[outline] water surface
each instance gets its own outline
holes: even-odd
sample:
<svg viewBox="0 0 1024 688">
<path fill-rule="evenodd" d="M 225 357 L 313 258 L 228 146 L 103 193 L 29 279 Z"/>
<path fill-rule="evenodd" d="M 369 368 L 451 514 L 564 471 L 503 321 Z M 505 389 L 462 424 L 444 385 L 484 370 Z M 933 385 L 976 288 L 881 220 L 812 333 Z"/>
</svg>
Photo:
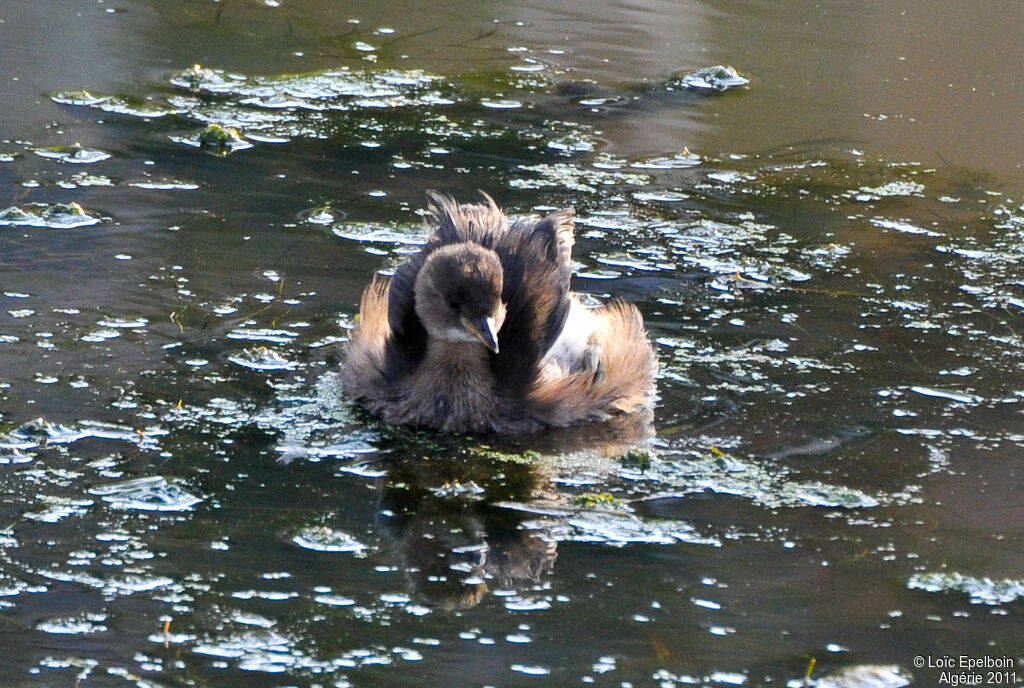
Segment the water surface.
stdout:
<svg viewBox="0 0 1024 688">
<path fill-rule="evenodd" d="M 1024 50 L 1020 4 L 762 3 L 445 4 L 362 6 L 323 1 L 131 2 L 19 4 L 0 13 L 5 115 L 0 126 L 0 545 L 0 684 L 14 686 L 414 686 L 938 685 L 940 672 L 914 660 L 963 655 L 1022 661 L 1021 375 L 1024 229 L 1020 77 L 1008 57 Z M 572 206 L 578 215 L 575 288 L 591 299 L 628 298 L 642 309 L 662 365 L 653 439 L 633 445 L 629 427 L 587 428 L 517 441 L 444 437 L 384 427 L 341 402 L 333 373 L 363 285 L 423 242 L 422 209 L 427 188 L 472 201 L 482 189 L 515 214 Z M 686 76 L 722 64 L 750 81 L 724 90 L 693 88 Z M 1008 686 L 1024 681 L 1024 670 L 988 682 Z"/>
</svg>

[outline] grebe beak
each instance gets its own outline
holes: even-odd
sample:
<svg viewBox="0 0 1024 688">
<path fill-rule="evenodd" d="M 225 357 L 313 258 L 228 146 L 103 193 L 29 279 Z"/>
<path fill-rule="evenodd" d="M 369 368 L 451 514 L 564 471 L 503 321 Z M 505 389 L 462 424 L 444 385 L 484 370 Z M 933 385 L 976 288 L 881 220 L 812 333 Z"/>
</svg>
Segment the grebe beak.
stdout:
<svg viewBox="0 0 1024 688">
<path fill-rule="evenodd" d="M 490 316 L 464 321 L 469 331 L 488 349 L 497 355 L 499 351 L 496 328 L 496 321 L 493 316 Z"/>
</svg>

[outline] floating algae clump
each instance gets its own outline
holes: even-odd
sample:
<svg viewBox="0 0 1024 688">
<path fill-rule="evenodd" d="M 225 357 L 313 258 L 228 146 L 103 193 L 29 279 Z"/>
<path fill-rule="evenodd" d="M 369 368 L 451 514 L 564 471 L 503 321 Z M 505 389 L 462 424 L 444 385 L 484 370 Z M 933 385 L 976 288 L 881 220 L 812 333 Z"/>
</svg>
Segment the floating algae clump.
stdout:
<svg viewBox="0 0 1024 688">
<path fill-rule="evenodd" d="M 237 129 L 213 123 L 207 126 L 198 136 L 198 147 L 203 151 L 223 157 L 236 151 L 252 147 L 252 144 L 245 140 Z"/>
<path fill-rule="evenodd" d="M 88 214 L 76 201 L 66 204 L 60 203 L 51 205 L 40 203 L 29 204 L 24 206 L 12 206 L 0 211 L 0 225 L 44 227 L 54 229 L 68 229 L 96 224 L 102 222 L 101 218 Z"/>
</svg>

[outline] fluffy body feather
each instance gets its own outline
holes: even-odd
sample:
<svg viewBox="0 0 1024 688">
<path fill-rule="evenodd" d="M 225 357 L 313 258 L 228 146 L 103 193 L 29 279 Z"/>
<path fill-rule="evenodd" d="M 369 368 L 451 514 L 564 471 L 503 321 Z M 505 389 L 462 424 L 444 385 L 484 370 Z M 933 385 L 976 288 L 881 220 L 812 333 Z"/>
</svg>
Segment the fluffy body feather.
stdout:
<svg viewBox="0 0 1024 688">
<path fill-rule="evenodd" d="M 622 301 L 589 310 L 569 290 L 574 225 L 570 211 L 559 211 L 542 219 L 522 218 L 510 221 L 488 196 L 484 204 L 457 204 L 449 198 L 432 193 L 430 208 L 436 228 L 425 247 L 388 277 L 376 275 L 362 296 L 359 319 L 348 343 L 341 374 L 346 394 L 389 423 L 430 427 L 441 431 L 518 433 L 594 420 L 648 408 L 654 401 L 656 360 L 637 308 Z"/>
</svg>

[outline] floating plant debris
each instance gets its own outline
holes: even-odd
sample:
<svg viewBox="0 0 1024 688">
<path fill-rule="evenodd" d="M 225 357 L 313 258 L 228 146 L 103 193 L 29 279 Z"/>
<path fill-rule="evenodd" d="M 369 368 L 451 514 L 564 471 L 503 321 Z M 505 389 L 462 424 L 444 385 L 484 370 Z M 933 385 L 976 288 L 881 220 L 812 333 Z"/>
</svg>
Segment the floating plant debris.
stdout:
<svg viewBox="0 0 1024 688">
<path fill-rule="evenodd" d="M 523 107 L 523 103 L 521 101 L 509 99 L 483 99 L 479 102 L 483 107 L 493 109 L 518 109 Z"/>
<path fill-rule="evenodd" d="M 6 442 L 15 442 L 22 448 L 34 447 L 47 443 L 69 443 L 75 441 L 83 436 L 79 430 L 51 422 L 43 418 L 38 418 L 22 424 L 10 430 L 5 437 Z"/>
<path fill-rule="evenodd" d="M 974 394 L 942 389 L 938 389 L 930 387 L 915 385 L 909 389 L 919 395 L 937 398 L 941 398 L 965 404 L 977 404 L 983 402 L 984 398 Z"/>
<path fill-rule="evenodd" d="M 36 627 L 40 632 L 54 634 L 81 635 L 106 632 L 109 628 L 101 622 L 106 621 L 106 614 L 86 614 L 78 617 L 71 617 L 53 618 L 39 623 Z"/>
<path fill-rule="evenodd" d="M 28 463 L 32 461 L 33 457 L 31 455 L 23 453 L 18 449 L 14 448 L 0 448 L 0 465 L 7 465 Z"/>
<path fill-rule="evenodd" d="M 131 319 L 117 318 L 104 318 L 97 322 L 98 326 L 107 328 L 124 329 L 140 329 L 145 327 L 150 322 L 145 318 L 139 317 Z"/>
<path fill-rule="evenodd" d="M 931 572 L 912 575 L 906 584 L 909 589 L 930 592 L 954 592 L 968 595 L 972 604 L 998 605 L 1007 604 L 1024 598 L 1024 581 L 1012 579 L 995 580 L 985 577 L 966 576 L 957 572 Z"/>
<path fill-rule="evenodd" d="M 239 328 L 228 332 L 227 337 L 231 339 L 259 341 L 260 340 L 280 344 L 287 344 L 294 340 L 299 335 L 298 331 L 267 328 Z"/>
<path fill-rule="evenodd" d="M 290 370 L 296 367 L 297 363 L 286 358 L 279 352 L 264 346 L 258 346 L 245 349 L 239 353 L 228 357 L 231 362 L 243 367 L 258 370 Z"/>
<path fill-rule="evenodd" d="M 328 225 L 332 224 L 339 219 L 339 213 L 333 209 L 329 204 L 308 209 L 299 214 L 299 219 L 304 222 L 317 225 Z"/>
<path fill-rule="evenodd" d="M 485 490 L 473 481 L 461 482 L 463 481 L 449 481 L 440 486 L 427 488 L 436 497 L 446 499 L 462 498 L 472 500 L 479 500 L 483 498 Z"/>
<path fill-rule="evenodd" d="M 589 169 L 569 163 L 560 163 L 552 164 L 543 163 L 534 165 L 521 165 L 517 168 L 526 174 L 510 180 L 509 186 L 516 189 L 535 189 L 556 188 L 593 194 L 597 194 L 601 187 L 625 185 L 644 186 L 650 182 L 650 178 L 642 174 L 596 169 Z"/>
<path fill-rule="evenodd" d="M 89 214 L 82 206 L 75 202 L 65 204 L 61 203 L 51 205 L 39 203 L 29 204 L 22 206 L 12 206 L 0 211 L 0 225 L 27 226 L 55 229 L 70 229 L 102 223 L 102 218 Z"/>
<path fill-rule="evenodd" d="M 855 200 L 864 202 L 879 200 L 884 197 L 917 196 L 921 196 L 924 189 L 924 185 L 916 182 L 904 181 L 894 181 L 875 187 L 861 187 L 854 197 Z"/>
<path fill-rule="evenodd" d="M 292 537 L 292 542 L 305 549 L 323 552 L 340 552 L 351 553 L 357 556 L 365 556 L 367 551 L 367 545 L 357 539 L 353 536 L 342 531 L 326 527 L 310 527 L 302 530 Z"/>
<path fill-rule="evenodd" d="M 342 107 L 351 99 L 356 99 L 356 103 L 367 105 L 373 100 L 389 99 L 388 104 L 392 106 L 414 102 L 402 99 L 415 90 L 421 90 L 437 84 L 441 78 L 416 70 L 405 71 L 389 70 L 376 72 L 366 71 L 330 70 L 311 74 L 249 77 L 238 75 L 226 75 L 223 71 L 196 66 L 170 79 L 173 85 L 191 90 L 240 97 L 243 105 L 271 108 L 289 107 L 315 110 L 327 107 Z M 429 102 L 441 103 L 450 102 L 436 96 Z"/>
<path fill-rule="evenodd" d="M 240 150 L 252 148 L 253 144 L 246 140 L 236 128 L 212 123 L 192 137 L 178 137 L 173 140 L 197 147 L 204 151 L 213 155 L 223 157 Z"/>
<path fill-rule="evenodd" d="M 662 170 L 687 169 L 701 164 L 703 160 L 699 155 L 692 153 L 686 148 L 680 153 L 669 156 L 654 156 L 637 160 L 631 163 L 630 166 L 637 169 Z"/>
<path fill-rule="evenodd" d="M 25 518 L 31 521 L 46 523 L 56 523 L 72 516 L 83 516 L 94 503 L 91 499 L 77 499 L 42 495 L 37 497 L 37 500 L 43 508 L 37 511 L 30 511 L 25 513 Z"/>
<path fill-rule="evenodd" d="M 0 434 L 0 447 L 9 447 L 21 450 L 30 450 L 52 445 L 62 445 L 71 444 L 87 438 L 94 438 L 128 442 L 141 446 L 150 447 L 157 437 L 164 435 L 166 431 L 153 427 L 142 430 L 123 426 L 89 421 L 82 421 L 73 426 L 62 425 L 42 418 L 37 418 L 10 429 L 4 434 Z"/>
<path fill-rule="evenodd" d="M 239 81 L 226 76 L 220 71 L 204 67 L 198 63 L 171 78 L 170 82 L 174 85 L 193 90 L 204 90 L 212 92 L 218 92 L 229 89 L 230 85 Z"/>
<path fill-rule="evenodd" d="M 574 499 L 575 504 L 586 509 L 600 509 L 612 511 L 618 511 L 629 512 L 626 504 L 620 499 L 608 493 L 599 493 L 589 492 L 583 494 L 577 495 Z"/>
<path fill-rule="evenodd" d="M 649 192 L 636 192 L 631 195 L 635 200 L 643 202 L 676 203 L 690 199 L 691 195 L 686 193 L 671 191 L 653 191 Z"/>
<path fill-rule="evenodd" d="M 396 70 L 364 71 L 337 69 L 311 73 L 264 76 L 233 74 L 197 65 L 172 77 L 169 83 L 179 89 L 168 93 L 157 92 L 138 101 L 77 91 L 57 92 L 50 99 L 63 104 L 100 109 L 149 119 L 174 113 L 201 123 L 245 132 L 245 142 L 283 142 L 302 136 L 322 138 L 346 123 L 345 112 L 364 112 L 368 121 L 357 123 L 361 134 L 385 125 L 395 135 L 402 131 L 415 138 L 427 134 L 436 139 L 458 139 L 481 135 L 480 128 L 493 129 L 492 136 L 507 135 L 507 126 L 475 121 L 460 123 L 438 113 L 429 112 L 415 121 L 398 124 L 392 114 L 399 108 L 444 108 L 462 100 L 478 104 L 478 97 L 463 93 L 440 77 L 417 70 Z M 175 141 L 198 147 L 202 146 L 219 155 L 241 149 L 243 145 L 235 138 L 210 132 L 204 140 L 203 134 L 171 137 Z"/>
<path fill-rule="evenodd" d="M 909 234 L 918 234 L 925 235 L 929 237 L 940 237 L 944 235 L 939 232 L 925 228 L 920 227 L 910 222 L 903 220 L 893 220 L 885 218 L 872 218 L 868 221 L 873 225 L 885 229 L 889 229 Z"/>
<path fill-rule="evenodd" d="M 905 671 L 896 665 L 858 665 L 841 668 L 818 679 L 800 682 L 792 681 L 786 685 L 791 686 L 795 684 L 808 688 L 901 688 L 911 684 L 911 680 Z"/>
<path fill-rule="evenodd" d="M 199 188 L 199 184 L 192 182 L 172 180 L 163 181 L 153 180 L 143 181 L 129 182 L 127 186 L 149 190 L 195 190 Z"/>
<path fill-rule="evenodd" d="M 743 77 L 731 66 L 716 65 L 698 70 L 694 72 L 672 80 L 668 83 L 669 87 L 679 87 L 687 89 L 723 91 L 748 84 L 750 79 Z"/>
<path fill-rule="evenodd" d="M 359 242 L 393 244 L 413 246 L 419 246 L 427 242 L 421 227 L 410 227 L 406 228 L 395 226 L 391 227 L 367 223 L 343 223 L 332 228 L 332 233 L 341 238 Z"/>
<path fill-rule="evenodd" d="M 805 483 L 792 486 L 791 491 L 793 497 L 814 506 L 833 508 L 842 508 L 851 509 L 876 507 L 880 504 L 877 499 L 858 490 L 819 483 Z"/>
<path fill-rule="evenodd" d="M 326 594 L 320 594 L 314 598 L 314 601 L 320 604 L 333 607 L 345 607 L 354 605 L 355 601 L 353 598 L 336 595 Z"/>
<path fill-rule="evenodd" d="M 50 422 L 42 418 L 17 426 L 0 435 L 0 448 L 11 448 L 21 451 L 28 451 L 52 445 L 70 444 L 88 438 L 106 439 L 128 442 L 144 448 L 154 448 L 157 444 L 157 438 L 165 434 L 165 430 L 158 428 L 137 429 L 105 423 L 83 421 L 74 426 L 68 426 Z"/>
<path fill-rule="evenodd" d="M 98 590 L 107 596 L 125 596 L 152 591 L 174 585 L 174 581 L 170 577 L 129 574 L 120 577 L 102 576 L 96 576 L 89 573 L 74 570 L 66 571 L 51 569 L 41 569 L 34 572 L 39 576 L 46 579 L 76 584 Z"/>
<path fill-rule="evenodd" d="M 106 112 L 150 119 L 158 118 L 177 113 L 177 109 L 168 105 L 161 106 L 146 100 L 139 100 L 109 95 L 95 95 L 87 91 L 59 91 L 51 94 L 50 99 L 57 103 L 71 106 L 90 107 Z"/>
<path fill-rule="evenodd" d="M 62 91 L 51 94 L 51 99 L 58 103 L 77 106 L 93 106 L 107 102 L 110 98 L 109 96 L 95 95 L 88 91 L 84 90 L 76 91 Z"/>
<path fill-rule="evenodd" d="M 641 543 L 646 544 L 671 545 L 681 543 L 700 545 L 721 546 L 720 541 L 716 538 L 710 538 L 699 535 L 693 527 L 686 523 L 674 521 L 662 521 L 641 519 L 627 514 L 596 511 L 582 511 L 566 519 L 566 524 L 572 528 L 564 533 L 564 539 L 580 542 L 601 543 L 616 546 Z M 556 527 L 552 534 L 556 536 L 563 528 Z"/>
<path fill-rule="evenodd" d="M 178 486 L 169 482 L 161 476 L 155 476 L 130 480 L 89 489 L 89 493 L 102 499 L 116 508 L 122 509 L 146 511 L 164 511 L 177 512 L 189 510 L 193 506 L 201 502 L 203 498 L 190 494 Z"/>
<path fill-rule="evenodd" d="M 61 188 L 72 189 L 80 187 L 110 187 L 115 186 L 115 182 L 108 177 L 101 175 L 96 175 L 82 172 L 71 176 L 70 180 L 63 180 L 56 182 Z"/>
<path fill-rule="evenodd" d="M 79 143 L 69 146 L 58 146 L 34 149 L 35 154 L 45 158 L 57 160 L 61 162 L 75 164 L 91 164 L 109 159 L 111 155 L 101 150 L 84 148 Z"/>
</svg>

